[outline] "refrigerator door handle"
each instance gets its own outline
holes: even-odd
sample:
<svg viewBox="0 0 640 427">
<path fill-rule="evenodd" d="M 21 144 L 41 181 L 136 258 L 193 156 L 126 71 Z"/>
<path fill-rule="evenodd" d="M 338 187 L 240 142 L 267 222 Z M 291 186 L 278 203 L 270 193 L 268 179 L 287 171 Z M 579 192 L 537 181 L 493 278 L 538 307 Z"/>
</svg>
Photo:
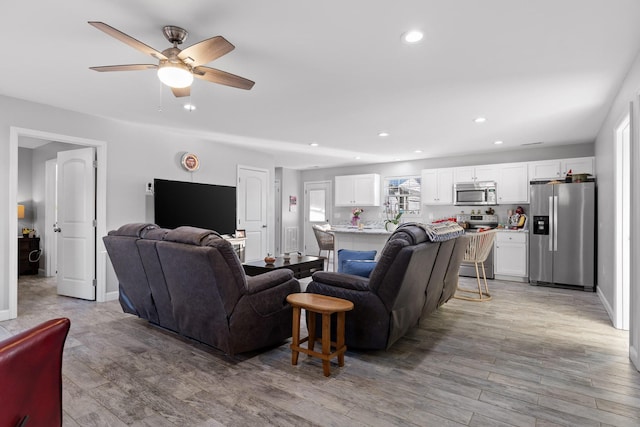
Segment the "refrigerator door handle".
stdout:
<svg viewBox="0 0 640 427">
<path fill-rule="evenodd" d="M 553 210 L 554 214 L 553 219 L 553 250 L 554 252 L 558 250 L 557 246 L 558 246 L 558 235 L 557 231 L 558 215 L 558 196 L 554 196 L 553 199 Z"/>
<path fill-rule="evenodd" d="M 549 195 L 549 205 L 548 203 L 549 209 L 549 240 L 548 238 L 549 244 L 549 252 L 553 252 L 554 248 L 553 247 L 553 238 L 554 234 L 553 225 L 554 227 L 553 214 L 554 211 L 553 206 L 553 197 Z"/>
</svg>

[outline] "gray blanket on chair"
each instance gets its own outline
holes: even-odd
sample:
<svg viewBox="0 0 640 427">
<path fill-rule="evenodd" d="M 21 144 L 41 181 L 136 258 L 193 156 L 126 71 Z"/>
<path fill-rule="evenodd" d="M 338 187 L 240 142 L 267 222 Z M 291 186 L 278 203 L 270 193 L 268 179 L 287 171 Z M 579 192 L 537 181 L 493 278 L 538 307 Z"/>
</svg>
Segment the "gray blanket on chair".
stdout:
<svg viewBox="0 0 640 427">
<path fill-rule="evenodd" d="M 456 222 L 447 221 L 447 222 L 425 224 L 423 223 L 416 223 L 416 225 L 422 228 L 432 242 L 440 242 L 456 238 L 464 234 L 464 229 Z"/>
</svg>

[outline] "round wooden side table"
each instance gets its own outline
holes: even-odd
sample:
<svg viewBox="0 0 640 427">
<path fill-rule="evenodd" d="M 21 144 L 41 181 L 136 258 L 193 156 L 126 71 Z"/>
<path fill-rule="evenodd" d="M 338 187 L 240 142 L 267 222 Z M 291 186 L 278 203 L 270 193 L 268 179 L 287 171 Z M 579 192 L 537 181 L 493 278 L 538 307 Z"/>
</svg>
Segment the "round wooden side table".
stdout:
<svg viewBox="0 0 640 427">
<path fill-rule="evenodd" d="M 292 351 L 292 365 L 297 365 L 299 352 L 322 359 L 324 376 L 330 376 L 330 360 L 337 356 L 339 367 L 344 366 L 344 355 L 346 348 L 344 335 L 345 325 L 345 312 L 352 310 L 354 306 L 352 302 L 347 300 L 328 296 L 309 293 L 295 293 L 287 296 L 287 300 L 293 307 L 292 342 L 290 347 Z M 314 344 L 317 339 L 315 335 L 316 327 L 315 321 L 318 314 L 322 315 L 322 335 L 320 339 L 322 346 L 322 353 L 314 351 Z M 300 326 L 301 308 L 309 312 L 308 337 L 300 339 Z M 331 342 L 331 316 L 334 312 L 337 316 L 336 342 Z M 304 342 L 308 342 L 307 348 L 300 347 Z M 330 352 L 333 344 L 334 351 Z"/>
</svg>

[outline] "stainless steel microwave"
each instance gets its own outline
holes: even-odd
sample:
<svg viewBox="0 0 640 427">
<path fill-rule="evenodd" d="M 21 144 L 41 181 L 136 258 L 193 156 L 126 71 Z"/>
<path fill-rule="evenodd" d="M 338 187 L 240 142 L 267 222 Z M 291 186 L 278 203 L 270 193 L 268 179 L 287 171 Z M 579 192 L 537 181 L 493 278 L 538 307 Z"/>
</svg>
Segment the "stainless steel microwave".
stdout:
<svg viewBox="0 0 640 427">
<path fill-rule="evenodd" d="M 478 205 L 497 205 L 496 184 L 494 181 L 481 181 L 479 182 L 466 182 L 454 184 L 454 189 L 455 205 L 463 205 L 467 206 Z"/>
</svg>

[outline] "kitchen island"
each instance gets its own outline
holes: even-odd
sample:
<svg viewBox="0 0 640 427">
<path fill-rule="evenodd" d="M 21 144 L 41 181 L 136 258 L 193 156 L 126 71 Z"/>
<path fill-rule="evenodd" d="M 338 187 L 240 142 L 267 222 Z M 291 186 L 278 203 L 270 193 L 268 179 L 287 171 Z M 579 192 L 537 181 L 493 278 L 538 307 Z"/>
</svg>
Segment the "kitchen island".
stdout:
<svg viewBox="0 0 640 427">
<path fill-rule="evenodd" d="M 336 262 L 334 262 L 334 270 L 337 263 L 337 252 L 339 249 L 360 250 L 377 250 L 376 260 L 377 260 L 387 240 L 392 233 L 382 228 L 367 228 L 359 229 L 355 226 L 351 227 L 346 227 L 332 226 L 330 231 L 335 237 L 334 244 L 336 256 Z"/>
</svg>

